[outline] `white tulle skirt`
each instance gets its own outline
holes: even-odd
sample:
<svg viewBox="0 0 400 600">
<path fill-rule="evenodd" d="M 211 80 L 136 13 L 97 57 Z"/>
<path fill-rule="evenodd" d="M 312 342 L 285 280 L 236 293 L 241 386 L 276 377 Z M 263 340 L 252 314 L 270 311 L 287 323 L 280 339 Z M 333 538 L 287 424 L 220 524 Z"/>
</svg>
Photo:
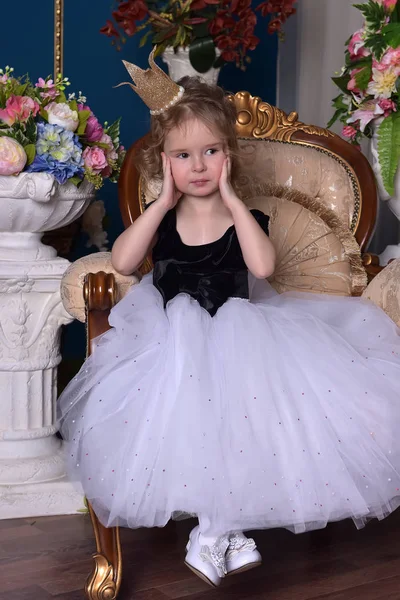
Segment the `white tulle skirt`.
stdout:
<svg viewBox="0 0 400 600">
<path fill-rule="evenodd" d="M 218 534 L 234 530 L 286 527 L 297 533 L 325 526 L 328 521 L 351 517 L 359 527 L 370 517 L 383 518 L 400 505 L 400 332 L 385 313 L 364 299 L 332 297 L 308 294 L 276 294 L 265 281 L 251 281 L 251 300 L 229 299 L 213 318 L 190 296 L 180 293 L 166 307 L 148 275 L 112 310 L 109 319 L 112 329 L 95 340 L 94 352 L 64 392 L 59 402 L 71 476 L 80 482 L 101 521 L 107 526 L 151 527 L 165 525 L 171 517 L 184 514 L 198 515 L 206 534 Z"/>
</svg>

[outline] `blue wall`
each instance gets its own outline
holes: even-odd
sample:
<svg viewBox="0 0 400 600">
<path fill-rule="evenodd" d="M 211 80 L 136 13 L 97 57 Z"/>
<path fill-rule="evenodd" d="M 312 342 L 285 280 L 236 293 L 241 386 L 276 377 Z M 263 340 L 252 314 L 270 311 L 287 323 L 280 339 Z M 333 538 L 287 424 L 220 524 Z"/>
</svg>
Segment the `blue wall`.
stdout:
<svg viewBox="0 0 400 600">
<path fill-rule="evenodd" d="M 128 76 L 121 62 L 122 58 L 145 67 L 150 47 L 138 48 L 139 40 L 135 37 L 128 40 L 121 52 L 117 52 L 106 37 L 100 34 L 99 30 L 110 16 L 111 0 L 66 0 L 64 20 L 64 73 L 72 81 L 69 91 L 80 91 L 87 96 L 89 105 L 101 122 L 106 120 L 110 122 L 122 116 L 121 140 L 125 148 L 147 132 L 149 124 L 148 110 L 128 86 L 113 88 L 122 81 L 126 81 Z M 33 80 L 51 74 L 53 69 L 53 0 L 46 0 L 40 3 L 33 3 L 27 0 L 21 0 L 18 4 L 7 2 L 2 8 L 2 24 L 12 24 L 18 22 L 18 29 L 14 26 L 4 26 L 0 38 L 0 66 L 9 65 L 15 67 L 15 74 L 29 73 Z M 277 38 L 266 34 L 266 22 L 257 24 L 256 33 L 262 40 L 255 52 L 251 53 L 252 61 L 244 73 L 231 64 L 222 69 L 219 82 L 225 89 L 233 92 L 247 90 L 271 103 L 275 103 Z M 122 229 L 122 223 L 119 215 L 116 184 L 106 183 L 97 196 L 105 202 L 108 217 L 107 228 L 111 244 Z M 82 356 L 84 352 L 84 332 L 79 323 L 68 326 L 63 345 L 63 352 L 66 357 Z M 71 260 L 95 250 L 87 249 L 82 238 L 70 255 Z M 17 19 L 17 12 L 24 15 L 24 20 Z"/>
</svg>

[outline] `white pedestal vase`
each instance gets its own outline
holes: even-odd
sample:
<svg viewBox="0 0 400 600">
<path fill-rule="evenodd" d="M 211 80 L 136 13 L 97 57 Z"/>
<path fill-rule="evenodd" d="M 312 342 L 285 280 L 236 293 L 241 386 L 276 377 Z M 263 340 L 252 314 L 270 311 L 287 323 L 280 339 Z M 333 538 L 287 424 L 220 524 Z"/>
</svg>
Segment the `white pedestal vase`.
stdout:
<svg viewBox="0 0 400 600">
<path fill-rule="evenodd" d="M 57 256 L 55 249 L 41 243 L 42 233 L 68 224 L 81 215 L 93 197 L 93 187 L 85 183 L 78 189 L 72 184 L 59 185 L 51 175 L 42 173 L 23 173 L 16 177 L 0 176 L 0 518 L 10 518 L 73 513 L 83 507 L 83 495 L 66 479 L 62 442 L 56 435 L 57 366 L 61 359 L 59 341 L 60 327 L 72 320 L 63 307 L 60 297 L 60 281 L 70 262 Z"/>
<path fill-rule="evenodd" d="M 379 118 L 372 123 L 373 131 L 373 135 L 371 139 L 370 149 L 371 162 L 376 178 L 379 196 L 380 200 L 388 203 L 388 205 L 393 214 L 399 220 L 399 232 L 400 230 L 400 164 L 397 170 L 395 178 L 395 192 L 394 196 L 390 196 L 383 184 L 381 170 L 381 166 L 379 162 L 378 151 L 378 128 L 384 118 Z M 385 249 L 379 256 L 381 265 L 387 265 L 390 260 L 393 259 L 400 258 L 400 243 L 388 245 Z"/>
<path fill-rule="evenodd" d="M 169 75 L 173 81 L 177 81 L 185 76 L 199 76 L 210 84 L 217 84 L 220 68 L 213 68 L 213 67 L 204 73 L 200 73 L 194 69 L 190 62 L 189 55 L 189 48 L 179 47 L 175 52 L 173 48 L 168 47 L 162 55 L 163 61 L 168 65 Z M 216 55 L 219 56 L 220 52 L 216 48 Z"/>
</svg>

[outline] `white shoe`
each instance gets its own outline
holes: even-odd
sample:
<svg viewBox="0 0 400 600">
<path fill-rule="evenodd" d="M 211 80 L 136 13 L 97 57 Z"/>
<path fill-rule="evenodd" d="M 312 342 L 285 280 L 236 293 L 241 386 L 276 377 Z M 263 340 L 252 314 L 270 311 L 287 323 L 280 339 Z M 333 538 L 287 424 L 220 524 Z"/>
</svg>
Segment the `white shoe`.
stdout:
<svg viewBox="0 0 400 600">
<path fill-rule="evenodd" d="M 227 536 L 223 536 L 216 538 L 214 543 L 211 546 L 207 545 L 202 545 L 199 539 L 200 533 L 198 525 L 190 534 L 188 543 L 186 547 L 187 555 L 186 553 L 185 563 L 193 572 L 206 582 L 214 587 L 219 586 L 223 577 L 227 574 L 225 559 L 225 555 L 229 545 L 229 540 Z"/>
<path fill-rule="evenodd" d="M 262 558 L 256 547 L 255 541 L 251 538 L 247 538 L 242 532 L 236 532 L 229 537 L 229 546 L 225 556 L 227 573 L 229 575 L 246 571 L 261 565 L 262 561 Z"/>
</svg>

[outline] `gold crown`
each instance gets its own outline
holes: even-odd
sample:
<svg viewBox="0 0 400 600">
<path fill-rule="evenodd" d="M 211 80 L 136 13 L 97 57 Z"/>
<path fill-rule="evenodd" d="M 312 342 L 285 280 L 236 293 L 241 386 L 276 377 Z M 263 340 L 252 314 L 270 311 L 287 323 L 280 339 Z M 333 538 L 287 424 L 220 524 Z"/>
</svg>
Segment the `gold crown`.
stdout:
<svg viewBox="0 0 400 600">
<path fill-rule="evenodd" d="M 180 100 L 184 92 L 184 88 L 175 83 L 154 61 L 154 55 L 156 48 L 154 48 L 151 53 L 148 60 L 150 68 L 144 70 L 133 64 L 123 60 L 124 64 L 135 85 L 128 82 L 119 85 L 127 84 L 136 92 L 150 109 L 150 114 L 155 115 L 160 114 Z"/>
</svg>

